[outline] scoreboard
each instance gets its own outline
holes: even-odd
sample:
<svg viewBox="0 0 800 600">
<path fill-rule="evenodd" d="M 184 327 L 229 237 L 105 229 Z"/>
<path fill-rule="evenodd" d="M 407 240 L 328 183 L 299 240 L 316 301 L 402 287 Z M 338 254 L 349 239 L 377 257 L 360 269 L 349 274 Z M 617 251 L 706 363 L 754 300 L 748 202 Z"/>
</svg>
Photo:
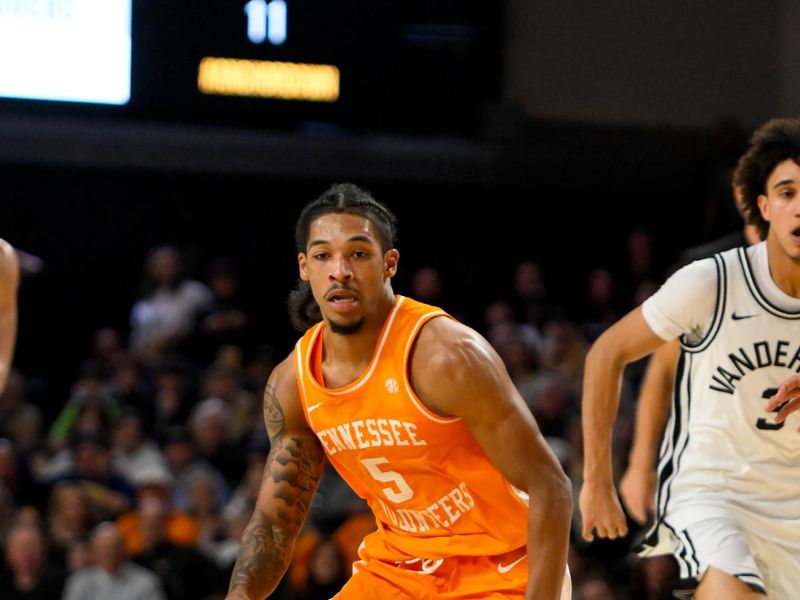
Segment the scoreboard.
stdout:
<svg viewBox="0 0 800 600">
<path fill-rule="evenodd" d="M 500 94 L 502 57 L 502 2 L 444 0 L 410 1 L 370 0 L 0 0 L 0 113 L 19 112 L 116 116 L 125 119 L 292 129 L 318 127 L 426 132 L 471 131 L 478 127 L 484 108 Z"/>
</svg>

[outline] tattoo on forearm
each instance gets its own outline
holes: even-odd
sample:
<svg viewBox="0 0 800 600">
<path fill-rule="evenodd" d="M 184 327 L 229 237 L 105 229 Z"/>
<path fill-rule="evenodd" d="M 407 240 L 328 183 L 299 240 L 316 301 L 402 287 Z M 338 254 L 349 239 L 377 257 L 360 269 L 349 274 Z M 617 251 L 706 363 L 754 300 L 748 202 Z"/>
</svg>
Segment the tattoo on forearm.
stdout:
<svg viewBox="0 0 800 600">
<path fill-rule="evenodd" d="M 251 520 L 245 531 L 237 560 L 234 567 L 229 587 L 229 591 L 242 586 L 245 590 L 255 589 L 261 598 L 274 589 L 288 562 L 288 553 L 285 533 L 268 518 L 257 512 Z"/>
<path fill-rule="evenodd" d="M 277 400 L 274 388 L 268 384 L 265 392 L 264 403 L 264 417 L 271 444 L 264 471 L 262 486 L 272 487 L 275 502 L 269 514 L 256 510 L 244 533 L 238 558 L 234 567 L 229 590 L 240 587 L 262 597 L 273 590 L 288 565 L 291 555 L 293 542 L 303 524 L 321 474 L 322 462 L 322 450 L 314 440 L 285 434 L 285 419 L 283 411 Z"/>
</svg>

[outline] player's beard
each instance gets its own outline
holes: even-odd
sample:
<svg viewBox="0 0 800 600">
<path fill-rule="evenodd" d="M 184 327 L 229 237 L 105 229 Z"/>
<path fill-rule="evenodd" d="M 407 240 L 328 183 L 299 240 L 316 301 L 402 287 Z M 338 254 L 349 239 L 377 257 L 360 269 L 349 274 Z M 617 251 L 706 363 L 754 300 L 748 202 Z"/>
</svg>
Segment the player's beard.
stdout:
<svg viewBox="0 0 800 600">
<path fill-rule="evenodd" d="M 363 317 L 352 324 L 344 324 L 338 323 L 332 320 L 328 320 L 328 323 L 332 332 L 341 335 L 352 335 L 357 333 L 362 327 L 365 321 Z"/>
</svg>

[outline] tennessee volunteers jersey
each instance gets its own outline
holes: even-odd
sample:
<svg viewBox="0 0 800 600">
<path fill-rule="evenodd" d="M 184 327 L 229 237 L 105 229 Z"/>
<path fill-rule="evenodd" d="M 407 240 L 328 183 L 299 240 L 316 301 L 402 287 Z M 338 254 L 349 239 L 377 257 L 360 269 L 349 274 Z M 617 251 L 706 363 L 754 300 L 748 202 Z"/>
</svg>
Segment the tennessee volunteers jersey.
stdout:
<svg viewBox="0 0 800 600">
<path fill-rule="evenodd" d="M 358 495 L 365 499 L 376 516 L 380 545 L 387 553 L 398 552 L 397 560 L 413 557 L 437 559 L 453 556 L 499 555 L 527 544 L 527 495 L 510 485 L 482 450 L 460 418 L 439 416 L 425 407 L 413 390 L 409 381 L 410 353 L 421 328 L 432 318 L 450 318 L 442 310 L 398 295 L 377 342 L 370 364 L 358 379 L 343 387 L 332 389 L 325 388 L 322 367 L 324 321 L 311 328 L 298 342 L 295 349 L 298 386 L 306 420 L 316 434 L 330 462 Z"/>
</svg>

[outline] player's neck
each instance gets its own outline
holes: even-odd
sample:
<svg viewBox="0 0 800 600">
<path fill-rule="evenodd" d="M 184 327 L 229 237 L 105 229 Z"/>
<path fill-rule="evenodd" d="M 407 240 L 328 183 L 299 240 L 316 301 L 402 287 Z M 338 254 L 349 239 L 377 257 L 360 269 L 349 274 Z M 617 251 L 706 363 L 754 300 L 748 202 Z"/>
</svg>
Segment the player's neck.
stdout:
<svg viewBox="0 0 800 600">
<path fill-rule="evenodd" d="M 767 241 L 767 248 L 769 269 L 771 277 L 780 290 L 789 295 L 796 298 L 800 298 L 800 262 L 787 254 L 780 246 L 777 240 L 773 236 L 768 236 Z"/>
<path fill-rule="evenodd" d="M 367 365 L 372 357 L 385 323 L 394 305 L 394 295 L 386 297 L 374 313 L 367 315 L 361 328 L 357 332 L 348 334 L 335 333 L 330 326 L 326 327 L 323 333 L 323 366 L 352 365 Z"/>
</svg>

